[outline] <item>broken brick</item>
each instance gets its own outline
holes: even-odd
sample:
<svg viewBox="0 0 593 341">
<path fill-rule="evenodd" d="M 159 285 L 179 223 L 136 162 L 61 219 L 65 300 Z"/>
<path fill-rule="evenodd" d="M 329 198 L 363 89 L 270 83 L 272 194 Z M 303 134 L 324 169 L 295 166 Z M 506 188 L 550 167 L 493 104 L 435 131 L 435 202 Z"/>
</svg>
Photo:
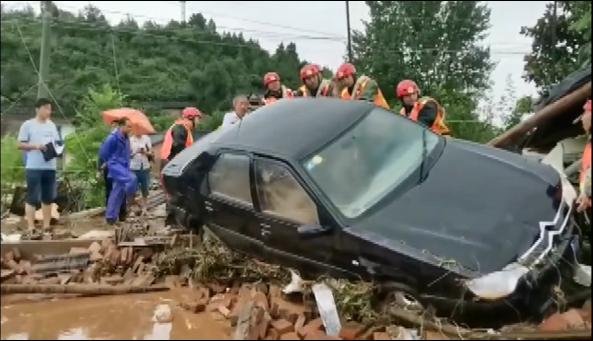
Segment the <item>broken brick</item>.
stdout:
<svg viewBox="0 0 593 341">
<path fill-rule="evenodd" d="M 264 314 L 257 326 L 258 331 L 258 335 L 260 339 L 263 339 L 266 335 L 272 319 L 268 312 L 264 312 Z"/>
<path fill-rule="evenodd" d="M 363 334 L 366 328 L 365 326 L 359 323 L 353 322 L 348 322 L 343 325 L 341 330 L 339 334 L 340 337 L 345 340 L 355 340 L 362 334 Z"/>
<path fill-rule="evenodd" d="M 94 253 L 100 253 L 101 249 L 101 245 L 97 242 L 93 242 L 89 247 L 88 250 L 91 254 Z"/>
<path fill-rule="evenodd" d="M 3 281 L 12 277 L 16 274 L 16 271 L 14 270 L 7 270 L 3 269 L 1 270 L 0 279 Z"/>
<path fill-rule="evenodd" d="M 294 332 L 284 333 L 280 338 L 280 340 L 300 340 L 299 336 Z"/>
<path fill-rule="evenodd" d="M 541 331 L 549 332 L 558 331 L 581 328 L 585 324 L 581 315 L 576 309 L 571 309 L 566 312 L 561 314 L 557 313 L 549 317 L 540 324 L 538 328 Z"/>
<path fill-rule="evenodd" d="M 15 261 L 14 253 L 11 251 L 9 251 L 5 253 L 3 257 L 4 258 L 4 262 L 6 263 L 11 261 Z"/>
<path fill-rule="evenodd" d="M 374 333 L 373 334 L 373 340 L 391 340 L 391 338 L 388 333 L 384 332 L 376 332 Z"/>
<path fill-rule="evenodd" d="M 267 298 L 265 294 L 259 291 L 257 291 L 254 296 L 253 299 L 254 302 L 256 306 L 259 306 L 266 311 L 270 310 L 269 309 L 268 299 Z"/>
<path fill-rule="evenodd" d="M 87 248 L 77 247 L 72 247 L 69 252 L 69 254 L 85 254 L 90 253 L 88 249 Z"/>
<path fill-rule="evenodd" d="M 95 262 L 99 261 L 103 259 L 103 256 L 98 252 L 92 252 L 89 258 L 90 262 Z"/>
<path fill-rule="evenodd" d="M 591 300 L 587 300 L 579 311 L 581 316 L 584 321 L 590 325 L 592 324 L 592 313 Z"/>
<path fill-rule="evenodd" d="M 338 337 L 326 335 L 324 331 L 319 330 L 315 330 L 308 334 L 304 337 L 304 340 L 340 340 L 340 338 Z"/>
<path fill-rule="evenodd" d="M 21 267 L 22 272 L 28 275 L 31 275 L 33 272 L 31 262 L 24 260 L 20 260 L 19 265 L 20 269 Z"/>
<path fill-rule="evenodd" d="M 265 295 L 269 294 L 268 293 L 268 285 L 266 283 L 260 282 L 255 285 L 255 289 L 259 292 L 263 293 Z"/>
<path fill-rule="evenodd" d="M 304 314 L 300 314 L 296 321 L 294 326 L 295 330 L 296 331 L 300 330 L 304 326 L 306 322 L 306 318 Z"/>
<path fill-rule="evenodd" d="M 218 283 L 208 283 L 207 286 L 210 290 L 216 294 L 219 294 L 225 292 L 225 286 L 223 286 Z"/>
<path fill-rule="evenodd" d="M 144 258 L 143 256 L 139 256 L 136 261 L 133 267 L 132 266 L 132 270 L 134 273 L 138 273 L 140 269 L 140 266 L 143 264 Z"/>
<path fill-rule="evenodd" d="M 315 332 L 321 330 L 323 326 L 323 321 L 319 318 L 318 318 L 311 321 L 299 330 L 296 332 L 300 335 L 298 336 L 304 337 L 313 332 Z"/>
<path fill-rule="evenodd" d="M 266 339 L 271 340 L 278 340 L 279 336 L 279 335 L 276 329 L 270 328 L 268 331 Z"/>
<path fill-rule="evenodd" d="M 281 320 L 276 320 L 271 322 L 271 326 L 276 330 L 277 330 L 280 335 L 293 331 L 294 331 L 294 326 L 288 321 L 284 319 L 279 319 Z"/>
<path fill-rule="evenodd" d="M 273 285 L 269 285 L 268 291 L 268 295 L 270 299 L 274 298 L 278 298 L 282 297 L 282 290 L 279 286 Z"/>
<path fill-rule="evenodd" d="M 230 312 L 228 308 L 227 308 L 223 305 L 219 305 L 217 309 L 225 318 L 228 318 L 230 314 Z"/>
</svg>

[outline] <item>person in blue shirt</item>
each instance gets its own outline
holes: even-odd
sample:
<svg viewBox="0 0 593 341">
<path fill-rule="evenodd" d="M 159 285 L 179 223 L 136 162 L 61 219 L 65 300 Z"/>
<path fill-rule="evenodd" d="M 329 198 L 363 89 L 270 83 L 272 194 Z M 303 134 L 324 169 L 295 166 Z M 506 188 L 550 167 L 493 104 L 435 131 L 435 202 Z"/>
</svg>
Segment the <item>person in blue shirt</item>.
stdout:
<svg viewBox="0 0 593 341">
<path fill-rule="evenodd" d="M 46 159 L 45 154 L 52 145 L 61 145 L 62 142 L 55 124 L 51 121 L 50 117 L 52 112 L 52 103 L 49 99 L 43 98 L 39 98 L 35 105 L 36 117 L 26 121 L 21 125 L 18 136 L 19 144 L 19 149 L 25 152 L 24 158 L 26 171 L 27 195 L 25 209 L 25 213 L 29 230 L 32 231 L 35 229 L 34 220 L 35 211 L 41 203 L 43 218 L 43 229 L 49 232 L 51 217 L 51 205 L 56 196 L 56 171 L 57 165 L 55 156 Z"/>
<path fill-rule="evenodd" d="M 112 188 L 108 199 L 105 216 L 107 223 L 111 225 L 115 224 L 118 219 L 121 206 L 123 202 L 127 198 L 129 203 L 136 192 L 137 182 L 136 176 L 130 169 L 131 150 L 130 147 L 129 135 L 132 129 L 131 123 L 126 117 L 118 122 L 118 129 L 113 131 L 106 139 L 102 145 L 99 152 L 99 158 L 104 163 L 107 170 L 107 177 L 112 183 Z"/>
</svg>

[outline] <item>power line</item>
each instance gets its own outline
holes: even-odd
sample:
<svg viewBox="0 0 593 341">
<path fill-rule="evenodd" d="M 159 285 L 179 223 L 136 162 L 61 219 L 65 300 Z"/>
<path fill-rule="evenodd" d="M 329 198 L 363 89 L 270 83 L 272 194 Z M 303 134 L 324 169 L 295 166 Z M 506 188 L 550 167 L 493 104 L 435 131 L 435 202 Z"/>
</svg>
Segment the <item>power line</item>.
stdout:
<svg viewBox="0 0 593 341">
<path fill-rule="evenodd" d="M 67 21 L 52 17 L 52 21 L 60 24 L 59 27 L 64 28 L 85 29 L 90 31 L 109 32 L 122 33 L 139 34 L 163 39 L 208 45 L 264 49 L 260 45 L 218 42 L 207 40 L 202 40 L 174 37 L 170 37 L 148 32 L 145 28 L 129 29 L 117 28 L 113 26 L 100 26 L 95 24 Z M 424 52 L 428 53 L 432 52 L 445 53 L 461 53 L 470 51 L 468 50 L 451 50 L 434 47 L 435 48 L 409 48 L 404 51 L 400 51 L 389 49 L 382 51 L 393 53 L 411 52 L 412 53 Z M 490 54 L 495 55 L 527 55 L 530 51 L 514 51 L 490 49 Z M 2 23 L 11 23 L 20 21 L 39 22 L 41 19 L 33 18 L 20 18 L 16 19 L 3 20 Z M 163 34 L 174 33 L 187 33 L 192 31 L 183 30 L 169 29 L 163 28 Z M 313 38 L 306 36 L 301 38 L 308 40 Z M 203 34 L 208 34 L 208 32 L 197 32 Z M 340 39 L 339 43 L 344 43 Z"/>
</svg>

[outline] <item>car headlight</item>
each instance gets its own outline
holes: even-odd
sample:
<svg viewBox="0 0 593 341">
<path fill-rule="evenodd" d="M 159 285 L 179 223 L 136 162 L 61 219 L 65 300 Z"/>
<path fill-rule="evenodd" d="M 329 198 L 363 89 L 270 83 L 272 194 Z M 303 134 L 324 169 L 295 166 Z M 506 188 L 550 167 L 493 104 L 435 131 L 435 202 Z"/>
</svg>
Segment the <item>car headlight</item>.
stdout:
<svg viewBox="0 0 593 341">
<path fill-rule="evenodd" d="M 500 271 L 490 273 L 485 275 L 465 282 L 466 287 L 475 295 L 486 300 L 496 300 L 507 296 L 514 292 L 521 277 L 525 275 L 530 270 L 526 267 L 517 263 L 511 263 L 502 270 Z"/>
</svg>

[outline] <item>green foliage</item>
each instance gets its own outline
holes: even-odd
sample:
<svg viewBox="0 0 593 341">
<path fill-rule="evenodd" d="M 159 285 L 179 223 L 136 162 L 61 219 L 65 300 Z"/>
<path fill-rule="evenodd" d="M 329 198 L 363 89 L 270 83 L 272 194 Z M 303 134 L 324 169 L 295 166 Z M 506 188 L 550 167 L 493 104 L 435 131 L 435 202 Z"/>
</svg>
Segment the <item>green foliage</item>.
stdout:
<svg viewBox="0 0 593 341">
<path fill-rule="evenodd" d="M 112 89 L 110 85 L 103 85 L 99 91 L 92 88 L 88 90 L 88 94 L 82 99 L 79 112 L 76 114 L 76 118 L 78 127 L 84 129 L 93 128 L 99 125 L 104 124 L 102 118 L 102 111 L 124 107 L 126 97 L 120 91 Z"/>
<path fill-rule="evenodd" d="M 18 142 L 15 136 L 11 135 L 7 135 L 1 138 L 1 174 L 2 184 L 22 183 L 25 178 L 24 171 L 24 165 L 23 152 L 18 149 Z"/>
<path fill-rule="evenodd" d="M 215 130 L 219 127 L 221 126 L 225 112 L 216 112 L 214 114 L 208 115 L 202 120 L 198 126 L 198 131 L 202 133 L 207 133 L 211 132 Z"/>
<path fill-rule="evenodd" d="M 591 57 L 591 2 L 581 1 L 557 1 L 547 5 L 547 9 L 544 14 L 533 27 L 522 27 L 521 32 L 525 36 L 533 38 L 532 52 L 525 57 L 526 64 L 524 78 L 529 81 L 533 81 L 541 91 L 558 82 L 585 63 L 590 63 Z"/>
<path fill-rule="evenodd" d="M 174 116 L 168 115 L 163 115 L 165 114 L 161 115 L 150 116 L 150 120 L 153 126 L 157 132 L 164 132 L 168 129 L 170 128 L 170 127 L 176 119 Z"/>
<path fill-rule="evenodd" d="M 422 89 L 423 95 L 434 97 L 447 109 L 447 118 L 453 120 L 477 120 L 478 116 L 474 111 L 481 95 L 489 88 L 489 76 L 494 64 L 490 61 L 490 50 L 479 44 L 484 37 L 489 26 L 490 11 L 483 3 L 472 1 L 367 1 L 370 11 L 370 21 L 365 24 L 365 32 L 353 32 L 353 48 L 357 67 L 363 72 L 377 79 L 383 93 L 393 103 L 398 102 L 394 97 L 394 88 L 398 82 L 404 79 L 414 79 Z M 481 141 L 494 133 L 491 128 L 487 122 L 483 125 L 472 123 L 450 123 L 454 136 L 475 141 Z"/>
<path fill-rule="evenodd" d="M 140 27 L 132 18 L 128 18 L 111 28 L 101 11 L 91 5 L 77 15 L 57 9 L 57 16 L 52 18 L 52 49 L 49 87 L 67 114 L 73 113 L 77 103 L 87 95 L 89 88 L 99 89 L 104 84 L 112 84 L 119 92 L 128 94 L 127 101 L 140 103 L 161 102 L 190 102 L 206 113 L 228 109 L 233 96 L 239 93 L 251 93 L 253 88 L 262 90 L 262 76 L 269 71 L 278 71 L 287 86 L 294 88 L 299 85 L 298 72 L 303 63 L 298 57 L 295 44 L 280 45 L 272 56 L 255 41 L 245 39 L 241 34 L 218 33 L 214 22 L 199 14 L 193 14 L 186 24 L 173 21 L 164 26 L 149 22 Z M 3 9 L 1 42 L 2 76 L 1 90 L 4 102 L 9 105 L 25 91 L 36 83 L 36 75 L 20 37 L 19 28 L 34 59 L 39 55 L 40 19 L 31 9 L 7 11 Z M 35 95 L 33 91 L 21 100 L 33 102 Z"/>
<path fill-rule="evenodd" d="M 532 112 L 533 108 L 533 98 L 530 96 L 525 96 L 516 101 L 515 106 L 510 116 L 506 118 L 504 123 L 505 127 L 505 131 L 520 123 L 524 115 Z"/>
</svg>

